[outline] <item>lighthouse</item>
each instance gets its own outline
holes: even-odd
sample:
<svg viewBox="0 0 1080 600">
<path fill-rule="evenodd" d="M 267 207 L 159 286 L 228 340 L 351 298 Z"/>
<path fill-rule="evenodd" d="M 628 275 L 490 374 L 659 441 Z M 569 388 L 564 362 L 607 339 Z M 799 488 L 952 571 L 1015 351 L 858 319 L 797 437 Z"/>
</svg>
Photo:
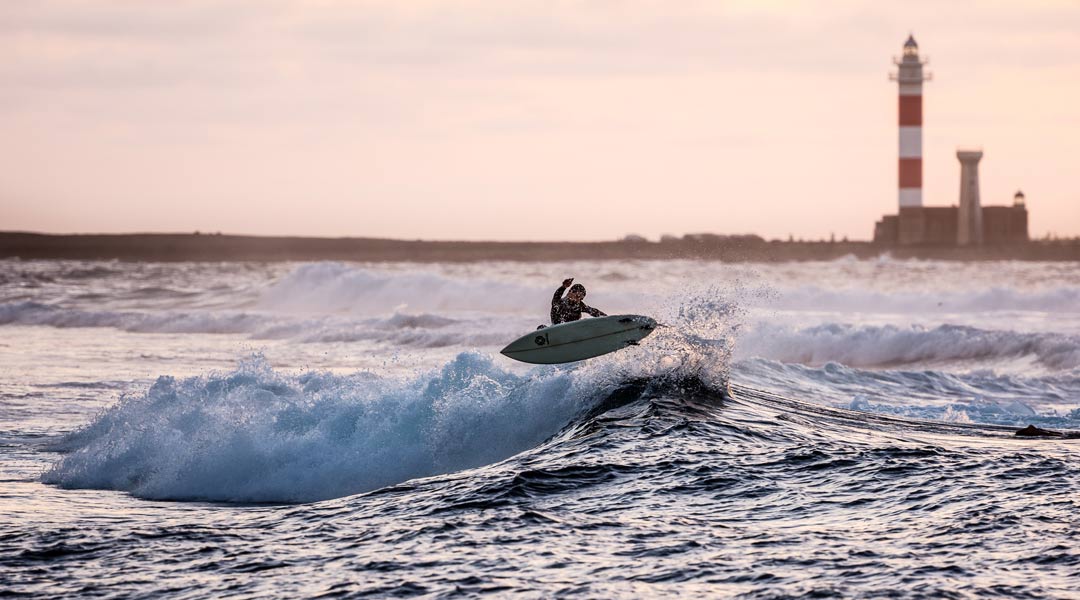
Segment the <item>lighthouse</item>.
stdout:
<svg viewBox="0 0 1080 600">
<path fill-rule="evenodd" d="M 961 149 L 956 153 L 961 166 L 960 206 L 924 206 L 922 195 L 922 94 L 923 82 L 931 79 L 930 74 L 923 71 L 927 61 L 920 58 L 918 46 L 912 35 L 903 44 L 903 58 L 892 60 L 899 70 L 890 74 L 890 79 L 898 82 L 899 100 L 898 214 L 884 216 L 875 224 L 874 240 L 877 244 L 891 246 L 967 246 L 974 247 L 1024 243 L 1028 241 L 1028 215 L 1024 195 L 1018 191 L 1011 206 L 982 206 L 979 187 L 979 162 L 983 155 L 982 149 Z"/>
<path fill-rule="evenodd" d="M 930 74 L 924 74 L 923 66 L 927 63 L 920 58 L 917 43 L 911 34 L 903 46 L 903 55 L 901 59 L 894 59 L 894 63 L 898 68 L 898 72 L 890 74 L 890 79 L 898 82 L 899 100 L 899 157 L 898 174 L 899 194 L 898 198 L 900 207 L 922 207 L 922 96 L 923 82 L 930 79 Z"/>
</svg>

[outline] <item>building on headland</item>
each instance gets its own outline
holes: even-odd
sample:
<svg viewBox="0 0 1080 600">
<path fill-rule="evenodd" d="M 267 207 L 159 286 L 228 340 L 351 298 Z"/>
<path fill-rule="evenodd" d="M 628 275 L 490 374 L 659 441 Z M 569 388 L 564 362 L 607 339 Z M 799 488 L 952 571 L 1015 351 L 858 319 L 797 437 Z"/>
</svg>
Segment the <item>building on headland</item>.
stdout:
<svg viewBox="0 0 1080 600">
<path fill-rule="evenodd" d="M 1026 207 L 1026 201 L 1022 191 L 1017 191 L 1012 206 L 992 206 L 982 207 L 982 223 L 983 241 L 988 244 L 1009 243 L 1019 243 L 1029 241 L 1028 225 L 1028 213 Z"/>
<path fill-rule="evenodd" d="M 931 77 L 922 71 L 926 62 L 920 58 L 917 43 L 910 35 L 903 48 L 903 58 L 893 60 L 899 70 L 889 77 L 898 82 L 899 100 L 899 126 L 898 211 L 896 215 L 886 215 L 875 224 L 874 243 L 886 245 L 976 246 L 1024 242 L 1028 241 L 1028 218 L 1024 194 L 1017 192 L 1012 206 L 982 206 L 979 189 L 978 164 L 983 155 L 982 149 L 959 149 L 956 154 L 961 164 L 961 178 L 959 206 L 924 206 L 922 195 L 922 83 Z"/>
</svg>

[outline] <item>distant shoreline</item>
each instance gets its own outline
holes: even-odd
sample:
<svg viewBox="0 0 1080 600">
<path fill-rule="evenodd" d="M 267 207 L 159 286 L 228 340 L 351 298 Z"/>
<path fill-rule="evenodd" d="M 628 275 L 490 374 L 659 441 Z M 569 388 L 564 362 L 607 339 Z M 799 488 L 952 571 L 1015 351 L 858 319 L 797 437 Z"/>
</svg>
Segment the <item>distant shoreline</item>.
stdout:
<svg viewBox="0 0 1080 600">
<path fill-rule="evenodd" d="M 863 260 L 886 256 L 900 259 L 1062 261 L 1080 261 L 1080 240 L 1036 241 L 1019 244 L 987 247 L 891 246 L 862 241 L 767 241 L 755 236 L 725 236 L 701 235 L 661 241 L 531 242 L 415 241 L 369 238 L 274 237 L 209 234 L 87 234 L 63 235 L 0 231 L 0 258 L 90 260 L 115 260 L 139 262 L 300 261 L 413 262 L 543 261 L 592 260 L 658 260 L 689 259 L 734 262 L 772 262 L 832 260 L 850 255 Z"/>
</svg>

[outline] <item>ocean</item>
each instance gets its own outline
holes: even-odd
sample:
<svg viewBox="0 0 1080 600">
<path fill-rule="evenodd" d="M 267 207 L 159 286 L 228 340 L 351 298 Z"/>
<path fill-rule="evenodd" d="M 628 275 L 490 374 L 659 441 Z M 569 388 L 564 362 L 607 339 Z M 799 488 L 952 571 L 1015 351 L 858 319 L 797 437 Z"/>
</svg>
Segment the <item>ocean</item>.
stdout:
<svg viewBox="0 0 1080 600">
<path fill-rule="evenodd" d="M 738 263 L 671 261 L 408 263 L 155 263 L 2 260 L 0 268 L 0 596 L 57 598 L 656 597 L 705 598 L 1075 598 L 1080 592 L 1080 439 L 1016 437 L 1027 424 L 1068 434 L 1080 431 L 1080 271 L 1073 263 L 933 261 L 847 258 L 828 262 Z M 638 346 L 580 363 L 544 367 L 517 363 L 498 354 L 501 346 L 546 322 L 551 294 L 567 276 L 588 287 L 586 302 L 610 314 L 646 314 L 664 325 Z"/>
</svg>

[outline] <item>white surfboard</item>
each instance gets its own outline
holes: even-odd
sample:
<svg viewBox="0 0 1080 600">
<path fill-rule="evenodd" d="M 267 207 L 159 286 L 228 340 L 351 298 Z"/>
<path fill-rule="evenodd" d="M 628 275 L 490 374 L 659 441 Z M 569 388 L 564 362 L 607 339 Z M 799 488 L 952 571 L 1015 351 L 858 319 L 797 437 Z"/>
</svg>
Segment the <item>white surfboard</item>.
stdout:
<svg viewBox="0 0 1080 600">
<path fill-rule="evenodd" d="M 603 317 L 583 319 L 551 326 L 528 333 L 505 347 L 501 352 L 505 356 L 519 361 L 536 364 L 554 364 L 578 361 L 602 355 L 633 345 L 650 334 L 657 326 L 656 321 L 649 317 L 637 315 L 615 315 Z"/>
</svg>

